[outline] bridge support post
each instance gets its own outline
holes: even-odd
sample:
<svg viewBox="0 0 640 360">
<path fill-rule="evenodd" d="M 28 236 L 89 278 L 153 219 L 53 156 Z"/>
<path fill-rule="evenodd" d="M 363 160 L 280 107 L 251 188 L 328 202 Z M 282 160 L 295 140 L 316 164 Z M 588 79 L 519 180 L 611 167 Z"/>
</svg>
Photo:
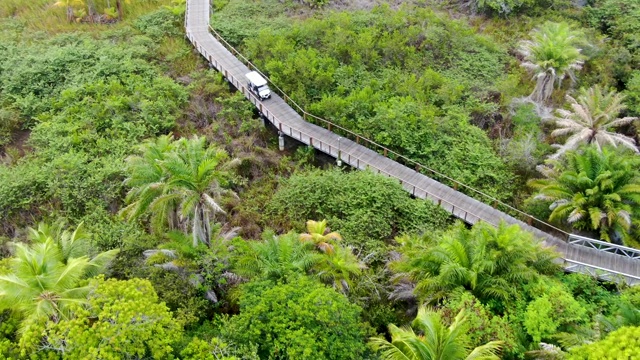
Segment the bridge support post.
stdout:
<svg viewBox="0 0 640 360">
<path fill-rule="evenodd" d="M 266 127 L 266 120 L 268 120 L 266 115 L 264 113 L 262 103 L 258 103 L 259 113 L 259 117 L 263 128 Z"/>
<path fill-rule="evenodd" d="M 341 151 L 341 147 L 340 143 L 341 141 L 341 137 L 338 137 L 338 141 L 337 139 L 338 145 L 338 149 L 337 158 L 336 162 L 338 167 L 340 167 L 342 166 L 342 162 L 341 155 L 342 157 Z"/>
<path fill-rule="evenodd" d="M 280 151 L 284 151 L 285 147 L 284 136 L 282 132 L 280 130 L 278 134 L 278 139 L 279 149 Z"/>
</svg>

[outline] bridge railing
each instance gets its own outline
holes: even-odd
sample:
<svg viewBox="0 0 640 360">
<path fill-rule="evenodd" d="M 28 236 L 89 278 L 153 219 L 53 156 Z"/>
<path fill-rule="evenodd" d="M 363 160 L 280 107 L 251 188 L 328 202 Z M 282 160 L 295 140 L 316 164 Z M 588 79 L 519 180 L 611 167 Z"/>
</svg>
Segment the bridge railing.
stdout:
<svg viewBox="0 0 640 360">
<path fill-rule="evenodd" d="M 576 261 L 565 259 L 564 262 L 564 266 L 566 271 L 582 273 L 590 275 L 599 279 L 618 283 L 625 282 L 630 285 L 640 284 L 640 277 L 633 275 L 627 274 L 597 266 Z"/>
<path fill-rule="evenodd" d="M 640 250 L 627 247 L 585 237 L 573 234 L 569 235 L 569 243 L 572 244 L 581 246 L 588 247 L 601 251 L 607 252 L 626 257 L 634 259 L 640 260 Z"/>
</svg>

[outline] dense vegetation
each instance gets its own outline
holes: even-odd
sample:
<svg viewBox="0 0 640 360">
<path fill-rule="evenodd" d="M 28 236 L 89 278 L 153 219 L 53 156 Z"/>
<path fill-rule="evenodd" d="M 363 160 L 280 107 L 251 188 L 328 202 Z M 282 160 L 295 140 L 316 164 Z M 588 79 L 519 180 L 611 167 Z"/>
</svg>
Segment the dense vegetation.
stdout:
<svg viewBox="0 0 640 360">
<path fill-rule="evenodd" d="M 262 127 L 252 106 L 204 62 L 183 38 L 184 0 L 5 1 L 0 2 L 0 357 L 15 359 L 436 359 L 614 359 L 639 356 L 640 288 L 563 272 L 556 261 L 559 255 L 517 226 L 463 225 L 431 202 L 411 198 L 394 179 L 334 166 L 311 149 L 296 146 L 280 152 L 271 129 Z M 595 0 L 582 7 L 560 0 L 488 0 L 385 3 L 327 1 L 215 0 L 211 25 L 249 57 L 302 107 L 423 164 L 569 231 L 628 246 L 640 245 L 640 179 L 636 128 L 640 114 L 640 0 Z"/>
</svg>

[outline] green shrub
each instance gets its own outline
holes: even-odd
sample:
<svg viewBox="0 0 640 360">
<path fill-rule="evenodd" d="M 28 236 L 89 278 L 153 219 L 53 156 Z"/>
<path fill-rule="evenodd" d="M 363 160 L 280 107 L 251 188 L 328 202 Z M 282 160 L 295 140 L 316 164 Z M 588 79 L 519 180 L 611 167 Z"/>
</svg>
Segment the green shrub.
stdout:
<svg viewBox="0 0 640 360">
<path fill-rule="evenodd" d="M 626 99 L 625 103 L 627 104 L 629 110 L 633 116 L 640 116 L 640 70 L 637 70 L 632 73 L 632 75 L 627 85 L 627 90 L 625 91 Z"/>
<path fill-rule="evenodd" d="M 227 331 L 231 339 L 239 343 L 247 343 L 252 342 L 257 344 L 260 358 L 276 357 L 282 359 L 362 359 L 367 349 L 365 343 L 366 337 L 370 334 L 368 326 L 360 321 L 361 310 L 358 306 L 350 304 L 346 297 L 323 285 L 302 276 L 287 284 L 274 286 L 271 282 L 252 282 L 242 286 L 240 298 L 240 314 L 231 318 Z"/>
<path fill-rule="evenodd" d="M 405 233 L 419 231 L 432 231 L 447 224 L 448 214 L 429 201 L 413 200 L 395 180 L 368 172 L 344 172 L 338 169 L 326 171 L 318 170 L 296 174 L 283 182 L 267 206 L 266 217 L 278 228 L 286 229 L 292 224 L 302 232 L 307 219 L 327 219 L 333 231 L 340 232 L 346 244 L 354 246 L 366 254 L 383 251 L 385 241 L 391 241 L 395 236 Z"/>
<path fill-rule="evenodd" d="M 156 11 L 139 17 L 133 24 L 135 28 L 151 38 L 157 40 L 167 36 L 180 36 L 182 32 L 179 26 L 181 18 L 165 7 L 161 9 Z"/>
<path fill-rule="evenodd" d="M 629 359 L 634 359 L 640 357 L 640 327 L 623 327 L 611 333 L 604 339 L 591 344 L 581 346 L 571 350 L 568 359 L 573 360 L 606 360 Z"/>
</svg>

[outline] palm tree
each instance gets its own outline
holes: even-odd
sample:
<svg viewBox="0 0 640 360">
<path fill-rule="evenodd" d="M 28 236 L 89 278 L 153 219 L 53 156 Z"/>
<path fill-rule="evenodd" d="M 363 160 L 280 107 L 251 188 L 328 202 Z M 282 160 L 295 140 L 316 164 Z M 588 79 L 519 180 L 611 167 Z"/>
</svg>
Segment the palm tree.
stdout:
<svg viewBox="0 0 640 360">
<path fill-rule="evenodd" d="M 638 149 L 634 139 L 611 130 L 616 127 L 627 125 L 637 119 L 633 117 L 616 118 L 625 107 L 622 103 L 625 96 L 614 91 L 607 92 L 597 85 L 587 90 L 582 90 L 577 99 L 566 95 L 572 110 L 557 109 L 556 111 L 559 116 L 552 119 L 559 128 L 550 133 L 555 137 L 570 135 L 566 142 L 552 158 L 558 157 L 568 150 L 574 150 L 583 143 L 593 144 L 600 149 L 605 145 L 610 145 L 614 146 L 621 145 L 638 153 Z"/>
<path fill-rule="evenodd" d="M 312 220 L 308 220 L 306 224 L 308 233 L 304 233 L 300 235 L 300 241 L 311 243 L 321 251 L 330 254 L 334 252 L 334 246 L 333 242 L 339 240 L 343 240 L 340 234 L 336 232 L 328 232 L 326 219 L 319 222 Z"/>
<path fill-rule="evenodd" d="M 244 277 L 253 277 L 257 276 L 275 281 L 286 281 L 287 277 L 294 274 L 307 274 L 317 264 L 321 261 L 321 255 L 311 250 L 303 243 L 299 242 L 295 234 L 289 234 L 280 236 L 276 236 L 271 232 L 267 232 L 263 235 L 264 241 L 248 241 L 241 244 L 240 255 L 237 259 L 234 268 L 235 272 Z"/>
<path fill-rule="evenodd" d="M 160 231 L 167 226 L 171 230 L 180 228 L 181 225 L 177 210 L 178 206 L 177 202 L 153 202 L 166 190 L 166 181 L 168 175 L 161 165 L 167 154 L 174 150 L 175 146 L 172 134 L 168 134 L 145 142 L 138 148 L 142 155 L 131 156 L 126 159 L 129 176 L 124 183 L 131 187 L 125 200 L 131 203 L 120 212 L 129 219 L 138 218 L 151 209 L 151 217 L 150 221 L 153 229 Z"/>
<path fill-rule="evenodd" d="M 131 176 L 125 181 L 133 187 L 127 199 L 132 203 L 122 211 L 131 218 L 136 218 L 150 210 L 158 220 L 170 218 L 169 225 L 179 221 L 185 233 L 190 226 L 194 247 L 199 241 L 209 245 L 211 236 L 211 223 L 217 213 L 225 213 L 218 202 L 221 196 L 227 193 L 235 194 L 226 188 L 230 183 L 232 176 L 230 168 L 238 164 L 237 160 L 230 161 L 225 151 L 206 144 L 206 138 L 196 136 L 190 140 L 182 139 L 167 143 L 167 139 L 163 139 L 159 145 L 155 143 L 147 147 L 143 157 L 131 157 L 128 161 Z"/>
<path fill-rule="evenodd" d="M 574 229 L 599 232 L 601 240 L 618 242 L 627 240 L 632 223 L 640 214 L 640 176 L 637 170 L 640 165 L 640 159 L 636 156 L 625 156 L 607 147 L 600 149 L 590 145 L 579 152 L 569 152 L 563 162 L 552 160 L 553 167 L 542 167 L 538 168 L 546 178 L 530 180 L 529 185 L 538 191 L 533 199 L 551 202 L 549 221 L 566 223 Z"/>
<path fill-rule="evenodd" d="M 28 247 L 23 244 L 15 244 L 15 256 L 11 260 L 11 274 L 0 276 L 0 300 L 2 307 L 15 310 L 23 314 L 28 318 L 47 318 L 57 321 L 68 316 L 70 307 L 75 304 L 84 304 L 90 288 L 86 286 L 80 286 L 80 280 L 84 278 L 91 266 L 90 261 L 86 256 L 68 259 L 65 263 L 57 245 L 49 238 L 44 242 Z"/>
<path fill-rule="evenodd" d="M 396 272 L 395 281 L 400 284 L 398 290 L 406 295 L 407 284 L 415 284 L 413 292 L 420 300 L 435 303 L 457 289 L 469 291 L 481 301 L 497 300 L 506 301 L 517 295 L 518 286 L 535 279 L 539 273 L 550 273 L 556 270 L 553 260 L 555 255 L 535 242 L 532 235 L 522 230 L 516 225 L 508 226 L 502 222 L 497 228 L 485 223 L 477 223 L 470 232 L 461 223 L 453 229 L 436 237 L 406 237 L 397 239 L 402 246 L 400 250 L 402 254 L 401 258 L 391 263 L 391 269 Z"/>
<path fill-rule="evenodd" d="M 449 327 L 444 324 L 439 314 L 433 310 L 426 307 L 421 307 L 416 318 L 412 323 L 410 327 L 400 328 L 392 324 L 388 326 L 391 337 L 391 342 L 381 337 L 370 338 L 370 345 L 376 350 L 381 351 L 382 359 L 389 360 L 441 360 L 482 359 L 486 360 L 499 359 L 498 354 L 501 348 L 502 342 L 495 341 L 470 349 L 462 326 L 466 320 L 464 309 L 459 313 Z M 416 334 L 413 329 L 417 329 L 420 333 Z"/>
<path fill-rule="evenodd" d="M 161 165 L 168 175 L 166 192 L 155 200 L 158 204 L 177 202 L 180 216 L 190 221 L 194 245 L 199 241 L 209 245 L 211 234 L 211 222 L 217 213 L 226 214 L 218 202 L 221 196 L 228 193 L 236 194 L 226 188 L 229 184 L 232 176 L 229 170 L 240 162 L 236 160 L 230 161 L 227 153 L 223 150 L 211 146 L 207 146 L 205 137 L 196 137 L 189 140 L 183 138 L 177 141 L 175 151 L 168 153 L 166 158 Z"/>
<path fill-rule="evenodd" d="M 314 268 L 315 273 L 323 282 L 331 284 L 338 290 L 346 294 L 352 286 L 352 278 L 360 275 L 365 267 L 353 253 L 352 249 L 348 247 L 343 247 L 337 246 L 331 254 L 326 254 L 318 264 Z"/>
<path fill-rule="evenodd" d="M 581 53 L 581 49 L 577 47 L 582 40 L 582 34 L 578 31 L 572 29 L 570 25 L 563 22 L 559 23 L 547 22 L 541 27 L 531 32 L 531 39 L 520 42 L 520 52 L 526 60 L 521 65 L 532 72 L 536 81 L 536 86 L 530 97 L 534 102 L 543 103 L 549 99 L 555 86 L 560 86 L 567 75 L 571 80 L 575 82 L 575 71 L 581 69 L 584 57 Z"/>
<path fill-rule="evenodd" d="M 32 228 L 28 228 L 28 234 L 30 239 L 37 243 L 45 243 L 50 241 L 57 247 L 61 260 L 64 265 L 68 264 L 71 260 L 88 256 L 90 252 L 90 234 L 84 230 L 84 223 L 80 223 L 73 232 L 63 229 L 62 224 L 51 225 L 44 223 L 40 223 L 37 229 Z M 115 257 L 118 253 L 120 249 L 113 249 L 108 251 L 102 252 L 89 259 L 86 270 L 85 277 L 92 277 L 96 275 L 106 267 Z"/>
<path fill-rule="evenodd" d="M 241 276 L 248 277 L 253 277 L 257 276 L 275 281 L 286 281 L 291 275 L 302 274 L 315 276 L 325 283 L 330 284 L 340 291 L 347 293 L 351 286 L 351 279 L 355 276 L 360 275 L 364 266 L 348 247 L 335 246 L 330 254 L 310 248 L 307 243 L 298 241 L 299 236 L 293 233 L 280 236 L 276 236 L 271 232 L 266 232 L 263 236 L 264 241 L 248 241 L 241 244 L 240 255 L 236 260 L 234 268 L 235 272 Z"/>
<path fill-rule="evenodd" d="M 351 278 L 360 275 L 365 267 L 353 253 L 352 249 L 348 247 L 342 247 L 335 242 L 342 239 L 341 235 L 337 232 L 330 232 L 327 226 L 327 221 L 323 220 L 319 222 L 310 219 L 306 223 L 307 233 L 300 234 L 299 238 L 303 243 L 311 245 L 316 249 L 325 255 L 319 263 L 315 267 L 316 274 L 322 281 L 332 284 L 335 288 L 344 293 L 348 292 L 351 286 Z"/>
</svg>

